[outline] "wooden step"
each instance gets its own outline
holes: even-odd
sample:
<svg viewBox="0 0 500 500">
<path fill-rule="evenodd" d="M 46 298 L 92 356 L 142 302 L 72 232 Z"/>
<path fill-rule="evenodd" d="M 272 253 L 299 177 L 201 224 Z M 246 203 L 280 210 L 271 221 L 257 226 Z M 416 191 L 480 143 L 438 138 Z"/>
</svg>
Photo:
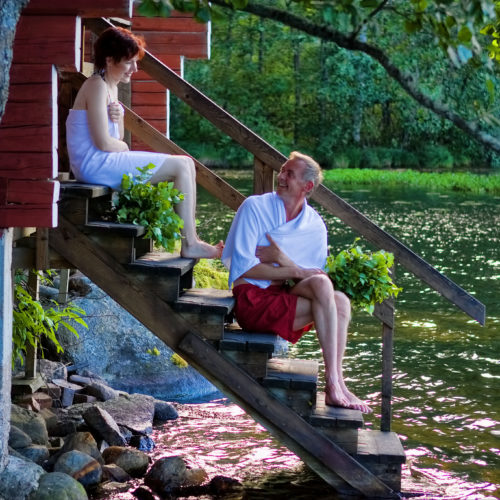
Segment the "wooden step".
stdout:
<svg viewBox="0 0 500 500">
<path fill-rule="evenodd" d="M 336 430 L 340 428 L 351 429 L 357 429 L 363 427 L 364 422 L 362 412 L 358 410 L 331 406 L 325 404 L 325 396 L 324 392 L 317 393 L 316 403 L 313 409 L 309 422 L 316 427 L 318 427 L 325 431 L 332 429 Z"/>
<path fill-rule="evenodd" d="M 172 303 L 178 299 L 182 291 L 192 287 L 193 278 L 192 273 L 196 260 L 183 258 L 178 254 L 174 254 L 162 252 L 149 252 L 128 265 L 127 268 L 131 274 L 142 282 L 145 286 L 162 299 L 167 302 Z"/>
<path fill-rule="evenodd" d="M 278 358 L 273 358 L 268 361 L 267 371 L 267 375 L 262 381 L 262 385 L 267 388 L 274 396 L 298 413 L 301 417 L 310 417 L 316 398 L 316 394 L 318 370 L 318 362 L 315 360 L 309 360 Z"/>
<path fill-rule="evenodd" d="M 237 330 L 225 328 L 224 333 L 224 337 L 217 344 L 218 349 L 226 358 L 230 359 L 252 376 L 257 379 L 267 377 L 267 363 L 274 353 L 283 351 L 283 342 L 286 342 L 278 336 L 273 334 L 246 332 L 240 329 Z"/>
<path fill-rule="evenodd" d="M 209 340 L 217 340 L 222 338 L 224 334 L 224 328 L 226 317 L 232 310 L 234 305 L 234 299 L 231 292 L 226 290 L 210 289 L 200 289 L 193 288 L 183 291 L 181 295 L 172 305 L 176 312 L 177 312 L 193 326 L 193 329 Z"/>
<path fill-rule="evenodd" d="M 82 226 L 82 232 L 88 236 L 102 247 L 115 258 L 115 260 L 121 264 L 128 264 L 152 250 L 152 241 L 149 239 L 144 239 L 145 227 L 127 223 L 117 223 L 102 221 L 90 221 Z"/>
<path fill-rule="evenodd" d="M 406 461 L 404 450 L 397 434 L 393 432 L 386 432 L 374 430 L 358 429 L 358 437 L 355 451 L 350 450 L 350 444 L 346 442 L 340 445 L 361 464 L 391 488 L 395 491 L 401 491 L 401 467 Z"/>
<path fill-rule="evenodd" d="M 111 208 L 112 189 L 106 186 L 100 185 L 80 183 L 71 181 L 65 181 L 61 183 L 59 206 L 60 213 L 67 219 L 74 224 L 79 225 L 84 225 L 90 221 L 102 218 L 102 214 L 108 212 Z"/>
</svg>

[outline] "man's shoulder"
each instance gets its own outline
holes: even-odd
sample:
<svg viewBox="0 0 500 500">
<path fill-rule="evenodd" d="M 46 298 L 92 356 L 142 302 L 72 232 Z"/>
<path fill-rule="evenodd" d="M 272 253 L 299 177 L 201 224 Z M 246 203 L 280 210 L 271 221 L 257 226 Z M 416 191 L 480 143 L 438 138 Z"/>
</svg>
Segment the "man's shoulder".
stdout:
<svg viewBox="0 0 500 500">
<path fill-rule="evenodd" d="M 275 197 L 275 193 L 265 193 L 260 195 L 252 195 L 246 198 L 243 203 L 243 206 L 253 208 L 259 208 L 268 205 L 270 201 Z"/>
</svg>

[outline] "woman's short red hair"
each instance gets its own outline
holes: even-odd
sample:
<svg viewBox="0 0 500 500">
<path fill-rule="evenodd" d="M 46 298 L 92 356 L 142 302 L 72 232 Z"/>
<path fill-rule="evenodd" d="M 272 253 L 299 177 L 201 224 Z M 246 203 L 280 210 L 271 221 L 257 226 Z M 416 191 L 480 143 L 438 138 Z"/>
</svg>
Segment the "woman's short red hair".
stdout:
<svg viewBox="0 0 500 500">
<path fill-rule="evenodd" d="M 106 58 L 111 57 L 117 63 L 124 59 L 130 59 L 138 55 L 140 60 L 144 56 L 146 43 L 143 38 L 134 34 L 130 31 L 124 28 L 118 27 L 110 27 L 101 33 L 94 45 L 94 64 L 97 71 L 106 69 Z"/>
</svg>

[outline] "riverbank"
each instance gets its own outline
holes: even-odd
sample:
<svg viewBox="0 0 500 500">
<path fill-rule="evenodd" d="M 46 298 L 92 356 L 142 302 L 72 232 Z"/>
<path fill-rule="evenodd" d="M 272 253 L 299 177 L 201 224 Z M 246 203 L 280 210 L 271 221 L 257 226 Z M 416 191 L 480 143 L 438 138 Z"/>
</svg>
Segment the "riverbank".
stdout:
<svg viewBox="0 0 500 500">
<path fill-rule="evenodd" d="M 500 195 L 500 171 L 492 170 L 490 175 L 484 175 L 468 172 L 425 172 L 413 170 L 387 170 L 365 169 L 333 169 L 324 171 L 326 185 L 336 185 L 341 184 L 342 186 L 365 185 L 392 187 L 409 187 L 423 189 L 431 189 L 435 191 L 450 191 L 479 194 Z"/>
</svg>

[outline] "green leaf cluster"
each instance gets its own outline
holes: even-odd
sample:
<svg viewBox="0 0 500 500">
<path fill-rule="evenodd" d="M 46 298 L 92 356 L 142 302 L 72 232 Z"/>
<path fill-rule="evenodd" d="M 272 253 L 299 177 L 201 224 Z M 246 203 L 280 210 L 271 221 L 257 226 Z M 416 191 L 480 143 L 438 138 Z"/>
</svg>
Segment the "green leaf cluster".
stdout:
<svg viewBox="0 0 500 500">
<path fill-rule="evenodd" d="M 64 352 L 56 336 L 59 327 L 63 326 L 78 338 L 78 333 L 71 323 L 75 322 L 87 328 L 87 323 L 81 318 L 86 314 L 84 310 L 71 303 L 62 308 L 54 299 L 43 305 L 40 301 L 34 299 L 27 290 L 27 284 L 23 273 L 19 271 L 16 275 L 16 281 L 14 287 L 13 334 L 12 366 L 18 358 L 23 364 L 23 352 L 25 355 L 28 344 L 34 347 L 41 344 L 41 340 L 48 339 L 56 348 L 57 352 Z"/>
<path fill-rule="evenodd" d="M 181 230 L 184 224 L 183 220 L 175 213 L 174 207 L 184 199 L 184 195 L 175 188 L 173 182 L 163 182 L 153 185 L 150 181 L 154 165 L 149 163 L 146 167 L 138 168 L 138 175 L 124 174 L 121 185 L 121 190 L 114 202 L 118 222 L 125 222 L 143 226 L 146 231 L 145 237 L 153 240 L 156 245 L 162 247 L 169 252 L 174 251 L 176 242 L 181 240 Z"/>
<path fill-rule="evenodd" d="M 383 250 L 375 252 L 364 252 L 358 243 L 358 237 L 350 247 L 337 255 L 328 257 L 325 269 L 333 283 L 336 290 L 342 291 L 349 297 L 354 308 L 363 309 L 372 314 L 374 310 L 375 304 L 396 296 L 403 290 L 395 285 L 389 272 L 394 262 L 394 255 Z"/>
</svg>

